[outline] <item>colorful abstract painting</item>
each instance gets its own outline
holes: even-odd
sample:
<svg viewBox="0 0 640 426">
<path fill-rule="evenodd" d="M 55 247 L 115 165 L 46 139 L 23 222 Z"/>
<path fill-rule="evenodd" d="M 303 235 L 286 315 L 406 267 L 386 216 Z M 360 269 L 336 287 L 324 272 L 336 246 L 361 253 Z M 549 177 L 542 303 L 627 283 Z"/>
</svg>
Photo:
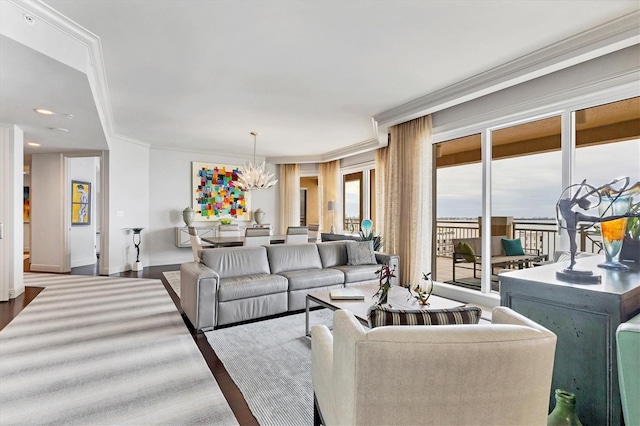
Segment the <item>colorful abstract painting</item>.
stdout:
<svg viewBox="0 0 640 426">
<path fill-rule="evenodd" d="M 240 166 L 228 165 L 219 165 L 210 163 L 192 162 L 193 174 L 192 178 L 193 190 L 193 208 L 195 212 L 195 220 L 203 221 L 208 220 L 227 219 L 250 220 L 250 193 L 239 189 L 236 184 Z"/>
</svg>

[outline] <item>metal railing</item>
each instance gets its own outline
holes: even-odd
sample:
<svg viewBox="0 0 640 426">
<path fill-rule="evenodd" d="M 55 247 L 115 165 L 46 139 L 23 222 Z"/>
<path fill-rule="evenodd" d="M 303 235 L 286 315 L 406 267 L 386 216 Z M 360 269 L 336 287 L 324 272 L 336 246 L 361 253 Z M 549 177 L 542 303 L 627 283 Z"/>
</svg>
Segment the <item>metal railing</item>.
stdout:
<svg viewBox="0 0 640 426">
<path fill-rule="evenodd" d="M 556 250 L 559 240 L 557 225 L 546 221 L 514 221 L 513 228 L 513 237 L 521 239 L 524 250 L 535 250 L 542 254 L 548 254 L 550 259 Z M 478 222 L 472 221 L 438 221 L 437 228 L 436 256 L 453 257 L 453 239 L 480 237 Z M 599 233 L 589 229 L 589 231 L 578 231 L 578 250 L 589 253 L 600 253 L 602 249 Z"/>
</svg>

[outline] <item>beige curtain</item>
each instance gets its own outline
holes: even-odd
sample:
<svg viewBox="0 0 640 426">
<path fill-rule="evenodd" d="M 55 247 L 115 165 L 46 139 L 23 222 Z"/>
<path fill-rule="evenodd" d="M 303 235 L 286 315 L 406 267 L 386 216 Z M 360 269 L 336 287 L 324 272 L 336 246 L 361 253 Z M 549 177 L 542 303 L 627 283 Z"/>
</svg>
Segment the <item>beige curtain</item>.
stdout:
<svg viewBox="0 0 640 426">
<path fill-rule="evenodd" d="M 299 164 L 282 164 L 279 166 L 280 212 L 280 234 L 285 234 L 288 226 L 300 226 L 300 168 Z"/>
<path fill-rule="evenodd" d="M 390 128 L 390 144 L 376 153 L 376 208 L 377 228 L 384 238 L 384 251 L 397 254 L 400 258 L 399 278 L 402 285 L 419 284 L 423 273 L 429 272 L 431 265 L 431 229 L 432 157 L 431 153 L 432 135 L 432 127 L 431 116 L 425 116 Z"/>
<path fill-rule="evenodd" d="M 341 232 L 343 228 L 341 187 L 340 178 L 340 160 L 328 162 L 319 164 L 319 176 L 318 181 L 319 203 L 321 212 L 320 215 L 320 231 L 326 233 L 330 232 L 333 217 L 336 232 Z M 328 210 L 329 201 L 334 201 L 336 210 L 332 212 Z"/>
</svg>

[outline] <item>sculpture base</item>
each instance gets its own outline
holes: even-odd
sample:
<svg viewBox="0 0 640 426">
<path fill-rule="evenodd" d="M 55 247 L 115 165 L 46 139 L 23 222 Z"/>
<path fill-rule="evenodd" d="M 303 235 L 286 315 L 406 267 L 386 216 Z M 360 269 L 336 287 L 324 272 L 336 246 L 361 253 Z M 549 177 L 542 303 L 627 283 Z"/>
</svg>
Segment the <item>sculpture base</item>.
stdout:
<svg viewBox="0 0 640 426">
<path fill-rule="evenodd" d="M 588 270 L 570 269 L 567 268 L 556 272 L 556 277 L 558 280 L 582 284 L 597 284 L 601 283 L 601 275 L 594 275 L 593 271 Z"/>
<path fill-rule="evenodd" d="M 132 267 L 132 271 L 142 271 L 143 269 L 142 263 L 139 261 L 137 261 L 133 263 Z"/>
</svg>

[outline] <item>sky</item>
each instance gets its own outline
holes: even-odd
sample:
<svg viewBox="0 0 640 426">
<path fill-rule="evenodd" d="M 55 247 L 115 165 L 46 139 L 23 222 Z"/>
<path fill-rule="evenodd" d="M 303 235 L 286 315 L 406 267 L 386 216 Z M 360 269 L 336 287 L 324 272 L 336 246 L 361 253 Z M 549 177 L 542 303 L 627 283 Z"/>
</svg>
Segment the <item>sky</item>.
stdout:
<svg viewBox="0 0 640 426">
<path fill-rule="evenodd" d="M 516 218 L 555 218 L 555 205 L 562 192 L 561 181 L 561 155 L 559 151 L 494 161 L 492 165 L 492 215 L 497 216 L 512 216 Z M 574 175 L 577 184 L 586 178 L 588 184 L 597 187 L 609 182 L 618 177 L 630 176 L 631 184 L 640 181 L 640 140 L 634 140 L 580 148 L 576 150 L 576 169 Z M 437 218 L 476 218 L 481 215 L 482 189 L 482 167 L 480 163 L 437 170 L 438 178 L 437 191 L 438 195 Z"/>
</svg>

